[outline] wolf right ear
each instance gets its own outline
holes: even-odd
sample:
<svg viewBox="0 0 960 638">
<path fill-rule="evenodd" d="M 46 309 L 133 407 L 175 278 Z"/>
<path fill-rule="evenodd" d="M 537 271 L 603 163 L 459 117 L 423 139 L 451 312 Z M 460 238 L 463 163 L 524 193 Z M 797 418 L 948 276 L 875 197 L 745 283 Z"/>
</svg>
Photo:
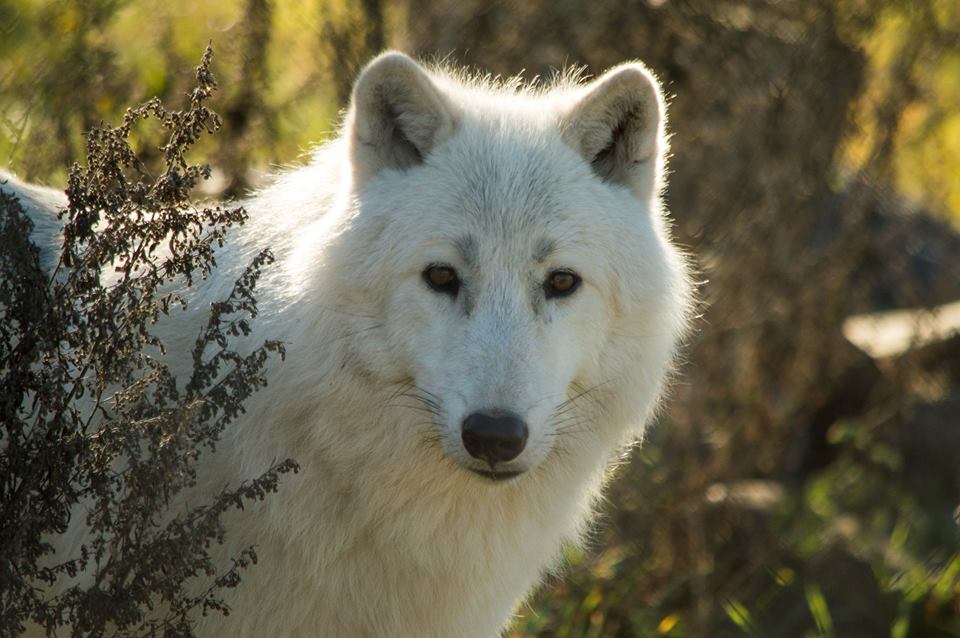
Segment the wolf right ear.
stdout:
<svg viewBox="0 0 960 638">
<path fill-rule="evenodd" d="M 374 59 L 361 73 L 354 87 L 347 124 L 349 142 L 355 183 L 362 183 L 386 168 L 403 169 L 421 163 L 430 151 L 452 134 L 455 122 L 449 103 L 423 68 L 406 55 L 398 52 L 387 52 Z"/>
<path fill-rule="evenodd" d="M 588 162 L 599 177 L 606 181 L 628 187 L 639 199 L 646 199 L 660 190 L 666 149 L 665 122 L 665 105 L 658 81 L 643 64 L 635 62 L 616 67 L 585 87 L 576 103 L 566 112 L 563 123 L 563 139 Z"/>
</svg>

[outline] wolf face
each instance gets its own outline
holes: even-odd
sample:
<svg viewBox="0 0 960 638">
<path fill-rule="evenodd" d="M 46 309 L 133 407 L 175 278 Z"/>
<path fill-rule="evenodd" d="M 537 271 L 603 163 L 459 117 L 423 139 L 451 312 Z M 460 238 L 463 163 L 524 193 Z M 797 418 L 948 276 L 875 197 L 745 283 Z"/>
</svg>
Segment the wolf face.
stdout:
<svg viewBox="0 0 960 638">
<path fill-rule="evenodd" d="M 378 335 L 359 344 L 368 370 L 407 387 L 426 417 L 421 424 L 437 436 L 448 459 L 489 480 L 514 478 L 544 463 L 566 441 L 624 435 L 592 431 L 597 411 L 628 414 L 639 423 L 646 415 L 636 413 L 655 395 L 684 320 L 687 288 L 682 261 L 668 244 L 658 201 L 664 149 L 663 102 L 654 78 L 638 63 L 620 66 L 586 87 L 566 87 L 524 96 L 464 86 L 447 77 L 429 74 L 406 56 L 394 53 L 381 56 L 366 69 L 355 88 L 348 126 L 353 172 L 354 215 L 343 243 L 366 247 L 346 269 L 354 280 L 371 284 L 359 292 L 376 321 Z M 616 406 L 602 400 L 604 390 L 639 384 L 649 388 L 614 393 Z"/>
</svg>

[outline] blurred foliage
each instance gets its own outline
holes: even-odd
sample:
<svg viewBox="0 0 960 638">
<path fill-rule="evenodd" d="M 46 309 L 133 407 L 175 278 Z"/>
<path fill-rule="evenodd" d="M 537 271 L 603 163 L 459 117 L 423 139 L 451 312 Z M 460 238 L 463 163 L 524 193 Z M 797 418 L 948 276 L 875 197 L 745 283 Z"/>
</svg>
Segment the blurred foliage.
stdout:
<svg viewBox="0 0 960 638">
<path fill-rule="evenodd" d="M 289 2 L 279 5 L 264 0 L 206 3 L 178 0 L 163 3 L 127 2 L 120 0 L 0 0 L 0 161 L 28 179 L 61 184 L 67 164 L 81 156 L 84 131 L 100 121 L 116 119 L 129 103 L 155 98 L 178 100 L 189 87 L 182 82 L 198 53 L 211 41 L 217 46 L 225 97 L 217 104 L 226 121 L 224 136 L 198 149 L 206 156 L 213 145 L 224 180 L 247 183 L 246 169 L 279 160 L 293 162 L 311 144 L 323 139 L 335 125 L 338 92 L 322 74 L 322 7 Z"/>
<path fill-rule="evenodd" d="M 0 160 L 30 178 L 57 182 L 63 165 L 79 152 L 82 129 L 116 112 L 127 100 L 182 94 L 181 69 L 210 39 L 220 47 L 227 135 L 205 153 L 214 158 L 222 193 L 242 193 L 269 162 L 290 162 L 333 129 L 359 65 L 382 44 L 499 73 L 550 76 L 566 64 L 584 64 L 593 73 L 629 58 L 642 58 L 658 73 L 671 95 L 672 173 L 667 197 L 681 238 L 703 270 L 703 318 L 686 354 L 687 364 L 660 423 L 615 479 L 591 548 L 568 554 L 569 569 L 522 609 L 513 636 L 941 638 L 960 633 L 960 335 L 871 358 L 844 335 L 845 322 L 854 315 L 894 309 L 930 307 L 960 299 L 960 235 L 944 219 L 960 220 L 960 5 L 954 0 L 524 0 L 225 1 L 221 3 L 0 0 Z"/>
<path fill-rule="evenodd" d="M 960 220 L 960 60 L 960 4 L 952 0 L 913 3 L 894 0 L 873 1 L 857 0 L 838 4 L 843 35 L 863 48 L 869 64 L 864 91 L 852 110 L 856 129 L 847 142 L 844 157 L 852 166 L 883 171 L 900 193 L 926 205 L 945 207 Z"/>
</svg>

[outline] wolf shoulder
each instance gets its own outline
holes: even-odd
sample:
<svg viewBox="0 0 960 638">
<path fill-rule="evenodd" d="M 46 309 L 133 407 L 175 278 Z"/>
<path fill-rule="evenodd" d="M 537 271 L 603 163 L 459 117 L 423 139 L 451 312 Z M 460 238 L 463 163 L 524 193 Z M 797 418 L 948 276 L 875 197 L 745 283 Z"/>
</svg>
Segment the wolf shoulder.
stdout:
<svg viewBox="0 0 960 638">
<path fill-rule="evenodd" d="M 0 192 L 12 194 L 17 198 L 26 215 L 33 223 L 32 239 L 40 247 L 43 268 L 49 268 L 59 251 L 61 243 L 62 222 L 56 213 L 67 206 L 67 198 L 64 192 L 56 189 L 25 183 L 6 170 L 0 168 Z"/>
</svg>

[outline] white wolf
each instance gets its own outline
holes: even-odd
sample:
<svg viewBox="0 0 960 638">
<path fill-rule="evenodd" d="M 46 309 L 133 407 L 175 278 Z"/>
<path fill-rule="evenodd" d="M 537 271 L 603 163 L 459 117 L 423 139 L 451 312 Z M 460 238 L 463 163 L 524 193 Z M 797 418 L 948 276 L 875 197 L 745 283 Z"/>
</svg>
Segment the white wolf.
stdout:
<svg viewBox="0 0 960 638">
<path fill-rule="evenodd" d="M 255 542 L 260 559 L 229 598 L 233 614 L 198 618 L 200 636 L 490 637 L 505 629 L 515 606 L 555 564 L 563 543 L 580 539 L 611 463 L 639 436 L 656 407 L 689 315 L 691 296 L 686 262 L 671 242 L 661 198 L 666 148 L 664 99 L 653 75 L 640 63 L 623 64 L 585 85 L 571 76 L 545 87 L 493 82 L 442 69 L 426 69 L 401 53 L 386 53 L 369 64 L 356 83 L 342 136 L 318 151 L 310 164 L 281 176 L 245 204 L 252 216 L 219 257 L 223 283 L 261 247 L 271 246 L 279 260 L 261 287 L 257 340 L 276 337 L 287 342 L 288 355 L 201 469 L 212 490 L 265 470 L 275 459 L 295 457 L 303 471 L 284 479 L 280 493 L 229 521 L 224 556 Z M 170 352 L 181 352 L 184 367 L 200 319 L 189 314 L 163 330 Z M 63 202 L 50 192 L 10 181 L 8 185 L 35 211 Z M 201 289 L 192 307 L 205 313 L 203 299 L 223 297 L 215 282 Z"/>
</svg>

